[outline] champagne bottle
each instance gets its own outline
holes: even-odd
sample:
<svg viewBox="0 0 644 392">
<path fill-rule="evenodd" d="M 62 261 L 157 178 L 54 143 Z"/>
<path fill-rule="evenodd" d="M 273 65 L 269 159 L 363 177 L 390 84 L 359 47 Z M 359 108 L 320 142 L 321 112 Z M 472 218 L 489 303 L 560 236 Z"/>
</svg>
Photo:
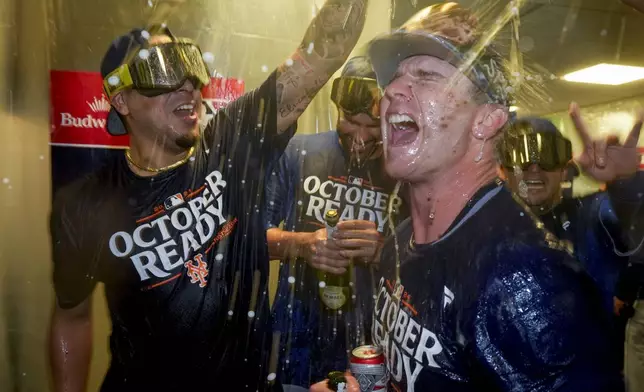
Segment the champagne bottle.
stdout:
<svg viewBox="0 0 644 392">
<path fill-rule="evenodd" d="M 325 307 L 331 310 L 338 310 L 348 308 L 351 302 L 351 264 L 345 273 L 338 275 L 322 271 L 317 271 L 319 283 L 319 295 L 321 300 Z M 338 230 L 336 226 L 339 220 L 339 214 L 337 210 L 328 210 L 325 214 L 325 221 L 327 233 L 327 239 L 331 240 L 335 231 Z"/>
</svg>

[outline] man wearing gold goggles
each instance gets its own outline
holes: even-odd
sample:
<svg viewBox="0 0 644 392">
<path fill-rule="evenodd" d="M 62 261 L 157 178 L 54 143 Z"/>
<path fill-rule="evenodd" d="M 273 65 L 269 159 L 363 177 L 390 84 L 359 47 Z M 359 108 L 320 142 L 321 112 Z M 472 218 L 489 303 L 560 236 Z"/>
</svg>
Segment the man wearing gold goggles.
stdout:
<svg viewBox="0 0 644 392">
<path fill-rule="evenodd" d="M 271 335 L 267 284 L 268 252 L 261 212 L 264 170 L 270 158 L 281 154 L 294 132 L 297 119 L 323 85 L 345 61 L 358 39 L 365 21 L 367 0 L 327 0 L 312 22 L 299 48 L 259 87 L 221 110 L 208 122 L 204 116 L 201 89 L 210 79 L 199 47 L 189 41 L 176 38 L 165 26 L 135 29 L 112 42 L 101 65 L 105 91 L 112 105 L 106 129 L 113 135 L 129 134 L 131 148 L 99 170 L 57 192 L 51 216 L 54 270 L 53 279 L 57 299 L 51 323 L 51 361 L 55 391 L 78 392 L 86 389 L 91 353 L 91 297 L 97 283 L 103 282 L 111 318 L 111 362 L 100 391 L 255 391 L 280 390 L 271 355 Z"/>
<path fill-rule="evenodd" d="M 285 152 L 267 176 L 267 236 L 271 256 L 283 260 L 274 308 L 276 327 L 281 333 L 283 347 L 290 345 L 289 353 L 281 358 L 282 377 L 285 383 L 307 389 L 311 383 L 325 377 L 330 370 L 348 368 L 346 352 L 360 345 L 360 338 L 365 332 L 363 323 L 354 322 L 367 316 L 369 310 L 360 305 L 364 299 L 357 291 L 356 305 L 351 308 L 347 306 L 350 302 L 342 303 L 341 311 L 324 311 L 318 293 L 318 283 L 326 279 L 326 274 L 339 275 L 352 268 L 357 284 L 371 282 L 371 268 L 379 247 L 380 235 L 389 235 L 389 230 L 397 221 L 403 208 L 401 199 L 390 194 L 396 184 L 386 174 L 383 169 L 379 114 L 380 91 L 371 64 L 366 56 L 355 56 L 346 64 L 340 77 L 332 82 L 331 100 L 338 110 L 337 129 L 332 131 L 293 137 Z M 321 227 L 326 209 L 337 209 L 341 219 L 334 239 L 327 240 L 326 229 Z M 389 217 L 386 211 L 390 196 L 396 209 Z M 309 335 L 317 336 L 317 340 L 306 339 Z M 293 286 L 291 276 L 299 283 Z M 282 230 L 279 226 L 282 221 L 286 222 Z M 349 264 L 354 259 L 353 268 Z"/>
</svg>

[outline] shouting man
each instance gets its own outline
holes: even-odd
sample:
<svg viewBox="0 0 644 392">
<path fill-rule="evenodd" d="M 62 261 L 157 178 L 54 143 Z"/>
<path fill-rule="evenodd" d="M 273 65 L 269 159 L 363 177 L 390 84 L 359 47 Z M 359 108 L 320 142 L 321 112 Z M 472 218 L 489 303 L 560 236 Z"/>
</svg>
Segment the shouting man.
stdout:
<svg viewBox="0 0 644 392">
<path fill-rule="evenodd" d="M 370 313 L 370 298 L 364 298 L 354 289 L 349 297 L 327 302 L 324 292 L 327 288 L 319 288 L 320 277 L 324 274 L 340 274 L 351 271 L 358 286 L 370 285 L 373 279 L 372 263 L 380 246 L 380 235 L 387 235 L 394 224 L 389 219 L 398 218 L 403 199 L 391 194 L 395 184 L 384 172 L 378 108 L 380 93 L 370 62 L 366 56 L 356 56 L 346 64 L 340 77 L 334 80 L 331 99 L 338 109 L 337 130 L 317 134 L 295 136 L 272 172 L 267 174 L 268 243 L 271 256 L 282 259 L 279 284 L 274 309 L 277 330 L 281 335 L 281 374 L 283 382 L 305 388 L 331 371 L 348 367 L 347 351 L 365 343 L 365 326 Z M 334 239 L 327 239 L 323 216 L 330 209 L 338 210 L 340 222 Z M 395 209 L 393 214 L 386 213 L 390 196 Z M 286 224 L 282 230 L 278 227 L 283 220 Z"/>
<path fill-rule="evenodd" d="M 266 236 L 259 208 L 265 166 L 269 158 L 284 149 L 294 131 L 295 122 L 317 92 L 347 58 L 358 39 L 365 20 L 367 0 L 328 0 L 314 19 L 297 51 L 256 90 L 252 91 L 216 114 L 201 133 L 200 122 L 203 118 L 201 89 L 210 79 L 200 49 L 190 41 L 174 37 L 165 27 L 144 30 L 136 29 L 114 41 L 104 57 L 101 68 L 105 89 L 113 108 L 108 119 L 108 130 L 112 135 L 130 134 L 130 147 L 121 158 L 58 193 L 51 217 L 56 302 L 52 320 L 50 348 L 55 391 L 77 392 L 85 390 L 92 349 L 91 297 L 97 282 L 104 282 L 112 325 L 110 364 L 101 391 L 252 391 L 273 389 L 275 376 L 268 367 L 270 348 L 270 322 L 267 291 L 268 255 Z"/>
<path fill-rule="evenodd" d="M 402 391 L 554 391 L 598 391 L 621 390 L 619 370 L 608 360 L 609 345 L 604 335 L 608 326 L 595 285 L 561 241 L 543 229 L 540 220 L 496 178 L 494 147 L 508 120 L 508 78 L 500 58 L 490 46 L 470 58 L 478 36 L 476 21 L 469 12 L 453 3 L 430 6 L 393 34 L 373 41 L 369 51 L 380 85 L 385 88 L 381 111 L 386 168 L 393 178 L 409 182 L 410 219 L 398 226 L 394 237 L 384 246 L 381 262 L 382 277 L 375 305 L 373 333 L 375 343 L 383 346 L 390 374 L 390 389 Z"/>
</svg>

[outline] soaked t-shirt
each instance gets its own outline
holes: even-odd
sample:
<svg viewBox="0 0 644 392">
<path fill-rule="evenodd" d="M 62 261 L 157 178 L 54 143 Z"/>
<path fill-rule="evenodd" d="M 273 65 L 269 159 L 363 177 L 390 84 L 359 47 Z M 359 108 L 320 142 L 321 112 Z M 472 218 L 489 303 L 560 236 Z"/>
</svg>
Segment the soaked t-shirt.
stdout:
<svg viewBox="0 0 644 392">
<path fill-rule="evenodd" d="M 325 227 L 324 216 L 329 209 L 337 209 L 341 220 L 369 220 L 375 222 L 379 232 L 385 237 L 407 213 L 401 196 L 391 194 L 396 182 L 386 176 L 381 159 L 368 160 L 362 167 L 351 163 L 341 145 L 336 130 L 313 135 L 297 135 L 291 141 L 284 154 L 267 176 L 267 228 L 277 227 L 284 220 L 284 231 L 313 232 Z M 352 292 L 351 309 L 336 311 L 324 307 L 320 298 L 317 271 L 302 260 L 282 260 L 279 283 L 274 305 L 275 330 L 281 335 L 280 380 L 285 384 L 294 384 L 306 387 L 325 378 L 328 372 L 348 369 L 348 350 L 368 342 L 365 326 L 370 314 L 371 298 L 363 298 L 358 292 L 357 286 L 373 286 L 376 278 L 371 267 L 355 262 L 354 273 L 356 284 Z M 391 216 L 387 211 L 390 200 L 393 208 Z"/>
<path fill-rule="evenodd" d="M 274 376 L 268 366 L 271 343 L 269 308 L 267 290 L 268 254 L 261 210 L 265 164 L 276 151 L 285 148 L 294 129 L 279 135 L 276 128 L 276 77 L 274 73 L 260 88 L 242 97 L 213 117 L 191 161 L 184 165 L 148 179 L 132 174 L 123 155 L 95 173 L 58 192 L 53 209 L 51 224 L 54 266 L 54 283 L 59 306 L 71 309 L 86 300 L 98 282 L 103 282 L 112 324 L 110 341 L 111 361 L 101 391 L 171 391 L 268 390 Z"/>
<path fill-rule="evenodd" d="M 608 314 L 613 314 L 613 298 L 620 271 L 627 266 L 628 257 L 620 257 L 617 252 L 626 252 L 627 250 L 623 243 L 623 236 L 622 229 L 613 209 L 609 195 L 605 192 L 600 192 L 581 198 L 565 199 L 550 212 L 540 217 L 546 228 L 562 240 L 570 241 L 576 257 L 582 264 L 596 283 L 602 295 L 602 301 L 604 308 Z"/>
<path fill-rule="evenodd" d="M 417 245 L 411 244 L 412 228 L 410 219 L 399 226 L 395 235 L 385 246 L 381 263 L 382 275 L 374 309 L 373 336 L 375 343 L 383 347 L 390 372 L 390 391 L 614 391 L 623 389 L 618 369 L 610 357 L 610 343 L 606 337 L 610 327 L 595 284 L 578 261 L 567 252 L 559 249 L 566 247 L 557 238 L 538 228 L 540 224 L 498 181 L 478 191 L 442 238 L 430 244 Z"/>
</svg>

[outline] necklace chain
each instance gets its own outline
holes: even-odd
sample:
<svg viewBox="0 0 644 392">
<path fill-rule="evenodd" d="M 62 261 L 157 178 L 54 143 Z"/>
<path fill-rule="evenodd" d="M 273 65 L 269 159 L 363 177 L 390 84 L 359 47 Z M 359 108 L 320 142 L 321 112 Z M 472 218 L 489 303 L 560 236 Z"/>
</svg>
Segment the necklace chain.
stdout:
<svg viewBox="0 0 644 392">
<path fill-rule="evenodd" d="M 141 170 L 149 172 L 157 173 L 167 171 L 173 169 L 186 163 L 192 156 L 196 147 L 192 146 L 185 157 L 178 161 L 167 166 L 159 168 L 154 168 L 146 166 L 142 166 L 135 162 L 130 153 L 130 149 L 125 150 L 125 154 L 127 159 L 132 165 Z"/>
</svg>

